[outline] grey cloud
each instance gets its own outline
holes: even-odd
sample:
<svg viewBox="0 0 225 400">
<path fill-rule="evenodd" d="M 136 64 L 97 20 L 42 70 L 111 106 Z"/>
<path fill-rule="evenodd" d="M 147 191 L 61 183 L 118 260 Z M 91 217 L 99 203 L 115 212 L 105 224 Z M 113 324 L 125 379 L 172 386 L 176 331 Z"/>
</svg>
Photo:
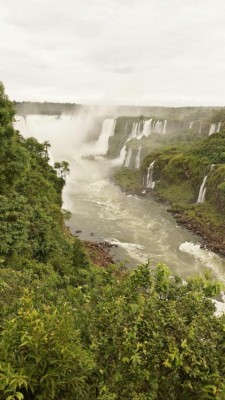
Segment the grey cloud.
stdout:
<svg viewBox="0 0 225 400">
<path fill-rule="evenodd" d="M 114 67 L 114 72 L 122 74 L 130 74 L 135 72 L 135 68 L 132 67 L 127 65 L 122 65 L 120 66 L 119 66 L 115 68 Z"/>
<path fill-rule="evenodd" d="M 160 104 L 179 102 L 183 104 L 187 102 L 225 104 L 225 92 L 223 84 L 223 78 L 225 66 L 225 51 L 224 47 L 225 35 L 224 19 L 225 15 L 225 0 L 190 0 L 186 2 L 179 0 L 65 0 L 8 0 L 0 5 L 0 50 L 1 56 L 0 77 L 4 82 L 11 98 L 43 100 L 80 101 L 144 104 Z"/>
</svg>

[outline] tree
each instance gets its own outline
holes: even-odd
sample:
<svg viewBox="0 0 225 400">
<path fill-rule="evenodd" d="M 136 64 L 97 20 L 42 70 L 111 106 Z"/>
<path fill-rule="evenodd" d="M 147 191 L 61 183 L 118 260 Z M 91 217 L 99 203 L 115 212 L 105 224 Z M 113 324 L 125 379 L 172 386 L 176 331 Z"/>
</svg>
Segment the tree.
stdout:
<svg viewBox="0 0 225 400">
<path fill-rule="evenodd" d="M 50 141 L 45 141 L 43 142 L 44 152 L 45 157 L 47 160 L 49 155 L 48 154 L 48 150 L 51 146 L 52 145 L 48 142 Z"/>
<path fill-rule="evenodd" d="M 56 162 L 54 163 L 54 167 L 58 172 L 59 176 L 65 181 L 66 179 L 66 175 L 69 174 L 70 170 L 69 167 L 69 163 L 67 161 L 64 161 L 60 162 Z"/>
</svg>

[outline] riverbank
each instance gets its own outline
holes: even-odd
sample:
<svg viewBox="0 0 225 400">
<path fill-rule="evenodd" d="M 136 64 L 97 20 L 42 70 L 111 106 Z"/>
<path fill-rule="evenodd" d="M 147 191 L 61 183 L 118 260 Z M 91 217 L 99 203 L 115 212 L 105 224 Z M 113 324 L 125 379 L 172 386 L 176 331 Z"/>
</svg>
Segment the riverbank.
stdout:
<svg viewBox="0 0 225 400">
<path fill-rule="evenodd" d="M 81 242 L 84 244 L 85 249 L 86 249 L 92 263 L 101 267 L 107 267 L 110 265 L 115 264 L 113 257 L 109 254 L 109 250 L 113 246 L 108 243 L 104 241 L 105 242 L 94 242 L 85 240 Z"/>
<path fill-rule="evenodd" d="M 168 212 L 172 214 L 178 224 L 180 224 L 193 233 L 199 235 L 202 239 L 201 246 L 225 257 L 225 224 L 221 214 L 210 204 L 206 202 L 199 204 L 184 204 L 184 202 L 179 203 L 179 198 L 186 195 L 182 189 L 183 188 L 175 187 L 173 193 L 173 197 L 168 190 L 169 189 L 162 186 L 157 186 L 153 189 L 147 189 L 143 187 L 142 177 L 140 171 L 135 171 L 127 169 L 122 169 L 116 171 L 113 177 L 113 182 L 117 185 L 127 194 L 135 195 L 144 198 L 153 198 L 158 202 L 165 205 Z M 176 190 L 181 193 L 175 198 L 174 194 Z"/>
</svg>

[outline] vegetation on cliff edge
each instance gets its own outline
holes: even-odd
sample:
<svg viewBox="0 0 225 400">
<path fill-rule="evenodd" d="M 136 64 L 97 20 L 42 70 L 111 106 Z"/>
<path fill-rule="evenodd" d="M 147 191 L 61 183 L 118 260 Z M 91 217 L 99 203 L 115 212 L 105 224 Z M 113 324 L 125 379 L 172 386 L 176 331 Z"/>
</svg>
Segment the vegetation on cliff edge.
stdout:
<svg viewBox="0 0 225 400">
<path fill-rule="evenodd" d="M 0 84 L 0 206 L 1 210 L 0 239 L 0 399 L 5 400 L 147 400 L 214 399 L 221 400 L 225 398 L 225 370 L 224 363 L 225 317 L 214 317 L 215 307 L 210 298 L 219 292 L 221 286 L 208 276 L 193 279 L 184 284 L 181 279 L 172 277 L 167 267 L 161 264 L 155 269 L 144 264 L 131 273 L 113 265 L 104 269 L 92 264 L 82 242 L 71 236 L 65 227 L 63 219 L 61 192 L 65 182 L 63 174 L 60 178 L 49 164 L 45 144 L 40 144 L 33 138 L 25 140 L 13 127 L 13 108 L 4 92 L 4 88 Z"/>
</svg>

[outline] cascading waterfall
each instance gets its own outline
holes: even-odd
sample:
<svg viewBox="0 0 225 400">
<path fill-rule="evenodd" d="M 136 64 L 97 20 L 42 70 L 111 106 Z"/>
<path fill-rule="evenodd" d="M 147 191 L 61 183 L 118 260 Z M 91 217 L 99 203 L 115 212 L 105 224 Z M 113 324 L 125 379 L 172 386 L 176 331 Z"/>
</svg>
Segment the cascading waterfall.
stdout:
<svg viewBox="0 0 225 400">
<path fill-rule="evenodd" d="M 131 135 L 130 133 L 130 138 L 135 138 L 139 139 L 143 136 L 142 123 L 143 122 L 134 122 L 132 128 Z"/>
<path fill-rule="evenodd" d="M 193 125 L 194 121 L 191 121 L 189 125 L 189 129 L 192 129 L 193 127 Z"/>
<path fill-rule="evenodd" d="M 206 189 L 206 185 L 207 175 L 206 175 L 203 180 L 202 184 L 201 184 L 198 196 L 197 203 L 197 204 L 199 203 L 203 203 L 205 201 Z"/>
<path fill-rule="evenodd" d="M 151 119 L 144 121 L 142 136 L 146 136 L 147 137 L 151 135 L 152 131 L 151 132 L 152 124 L 152 119 Z"/>
<path fill-rule="evenodd" d="M 162 134 L 166 134 L 167 132 L 167 122 L 169 121 L 165 120 L 163 121 L 165 122 L 158 120 L 154 122 L 153 123 L 153 129 L 152 129 L 154 133 Z"/>
<path fill-rule="evenodd" d="M 221 126 L 221 122 L 219 122 L 218 125 L 216 132 L 218 133 L 220 130 Z"/>
<path fill-rule="evenodd" d="M 162 121 L 160 121 L 158 120 L 155 125 L 155 133 L 159 133 L 158 134 L 162 133 Z"/>
<path fill-rule="evenodd" d="M 115 159 L 114 160 L 115 165 L 124 165 L 124 164 L 126 157 L 126 144 L 121 148 L 120 152 L 119 157 Z"/>
<path fill-rule="evenodd" d="M 154 189 L 155 185 L 155 181 L 153 181 L 154 168 L 155 160 L 150 164 L 149 168 L 148 166 L 147 175 L 146 184 L 147 188 L 149 188 Z"/>
<path fill-rule="evenodd" d="M 148 137 L 149 136 L 153 133 L 166 133 L 167 121 L 166 119 L 164 122 L 164 126 L 162 122 L 163 121 L 154 121 L 150 119 L 143 122 L 142 121 L 133 123 L 132 130 L 130 136 L 130 138 L 135 138 L 139 139 L 144 136 Z"/>
<path fill-rule="evenodd" d="M 143 135 L 143 131 L 142 127 L 143 123 L 141 122 L 138 123 L 137 134 L 137 138 L 140 139 Z"/>
<path fill-rule="evenodd" d="M 80 154 L 85 155 L 96 154 L 96 138 L 99 133 L 99 122 L 102 121 L 102 116 L 95 115 L 81 111 L 80 113 L 76 114 L 66 115 L 62 114 L 61 116 L 55 115 L 48 115 L 30 114 L 25 117 L 16 115 L 14 124 L 14 128 L 19 130 L 25 138 L 30 137 L 38 138 L 39 142 L 49 141 L 51 143 L 55 143 L 54 149 L 51 148 L 54 159 L 56 160 L 62 157 L 67 160 L 68 154 L 72 157 L 75 151 L 74 148 L 79 149 Z"/>
<path fill-rule="evenodd" d="M 199 134 L 203 133 L 202 132 L 202 121 L 200 121 L 199 130 Z"/>
<path fill-rule="evenodd" d="M 135 168 L 138 169 L 140 168 L 141 160 L 140 153 L 141 155 L 141 147 L 142 149 L 141 145 L 138 149 L 138 151 L 135 161 Z"/>
<path fill-rule="evenodd" d="M 100 155 L 104 155 L 107 153 L 108 149 L 108 145 L 109 137 L 113 136 L 114 134 L 115 127 L 116 123 L 116 119 L 105 119 L 103 123 L 102 130 L 98 140 L 96 143 L 95 147 L 96 153 Z"/>
<path fill-rule="evenodd" d="M 25 136 L 28 136 L 29 132 L 28 133 L 28 128 L 26 120 L 26 117 L 20 116 L 16 116 L 14 124 L 13 124 L 15 129 L 19 130 L 21 133 L 22 131 Z"/>
<path fill-rule="evenodd" d="M 216 132 L 216 124 L 211 124 L 209 132 L 208 136 L 209 135 L 210 136 Z"/>
<path fill-rule="evenodd" d="M 130 138 L 136 138 L 138 134 L 138 123 L 136 122 L 134 122 L 132 126 L 132 131 L 130 135 Z"/>
<path fill-rule="evenodd" d="M 219 132 L 221 128 L 221 124 L 223 123 L 219 122 L 218 124 L 215 123 L 211 124 L 209 131 L 209 135 L 207 136 L 210 136 L 215 133 L 218 133 Z"/>
<path fill-rule="evenodd" d="M 126 159 L 125 157 L 124 165 L 125 167 L 129 167 L 130 165 L 131 158 L 132 154 L 132 150 L 130 147 L 127 152 Z"/>
</svg>

